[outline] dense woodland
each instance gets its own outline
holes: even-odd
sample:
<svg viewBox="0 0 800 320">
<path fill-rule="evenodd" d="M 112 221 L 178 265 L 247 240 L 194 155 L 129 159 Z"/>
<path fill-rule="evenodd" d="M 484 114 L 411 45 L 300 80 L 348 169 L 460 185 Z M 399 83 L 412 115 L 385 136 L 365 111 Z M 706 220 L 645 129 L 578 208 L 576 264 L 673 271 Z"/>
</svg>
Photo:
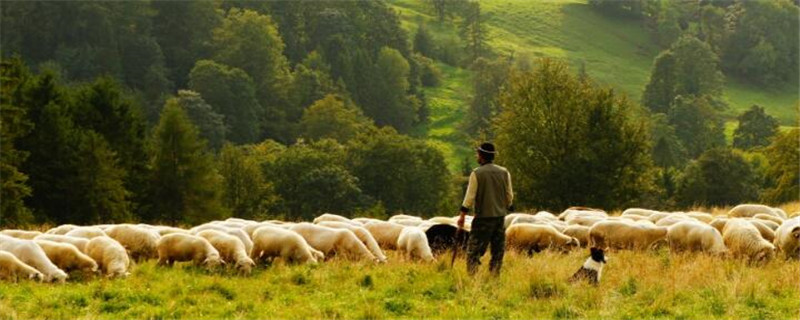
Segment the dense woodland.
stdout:
<svg viewBox="0 0 800 320">
<path fill-rule="evenodd" d="M 762 201 L 775 204 L 799 199 L 800 129 L 779 132 L 778 121 L 757 105 L 739 116 L 732 146 L 726 144 L 721 113 L 728 108 L 720 97 L 725 77 L 736 77 L 765 86 L 798 82 L 798 6 L 791 1 L 588 1 L 593 8 L 616 19 L 639 19 L 650 28 L 664 51 L 654 60 L 650 82 L 643 88 L 642 101 L 634 101 L 596 82 L 579 66 L 570 66 L 560 60 L 516 58 L 495 53 L 487 43 L 488 34 L 479 2 L 430 0 L 425 2 L 441 24 L 453 24 L 458 34 L 444 40 L 432 36 L 422 23 L 412 35 L 401 27 L 399 15 L 383 1 L 241 1 L 1 2 L 2 94 L 0 225 L 142 221 L 189 224 L 224 217 L 306 219 L 323 212 L 371 216 L 402 212 L 424 215 L 450 215 L 456 211 L 473 159 L 465 159 L 462 172 L 451 172 L 441 151 L 424 139 L 429 110 L 423 88 L 439 85 L 444 80 L 435 62 L 472 70 L 472 93 L 465 121 L 457 127 L 475 140 L 495 140 L 501 153 L 498 161 L 513 173 L 519 208 L 558 210 L 575 205 L 615 209 L 631 206 L 666 208 Z"/>
</svg>

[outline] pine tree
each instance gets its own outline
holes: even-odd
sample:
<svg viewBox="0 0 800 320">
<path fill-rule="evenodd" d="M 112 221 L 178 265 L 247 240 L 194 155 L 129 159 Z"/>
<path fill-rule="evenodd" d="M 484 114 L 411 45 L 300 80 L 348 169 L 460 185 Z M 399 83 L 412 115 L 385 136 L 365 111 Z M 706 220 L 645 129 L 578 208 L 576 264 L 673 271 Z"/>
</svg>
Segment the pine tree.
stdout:
<svg viewBox="0 0 800 320">
<path fill-rule="evenodd" d="M 31 195 L 31 188 L 26 184 L 28 176 L 20 171 L 20 167 L 28 156 L 28 152 L 16 148 L 15 141 L 19 138 L 29 133 L 34 125 L 28 119 L 26 110 L 20 107 L 22 90 L 31 75 L 19 57 L 0 62 L 0 82 L 2 94 L 0 98 L 0 180 L 2 184 L 0 191 L 0 226 L 13 226 L 32 222 L 32 213 L 25 205 L 23 199 Z"/>
</svg>

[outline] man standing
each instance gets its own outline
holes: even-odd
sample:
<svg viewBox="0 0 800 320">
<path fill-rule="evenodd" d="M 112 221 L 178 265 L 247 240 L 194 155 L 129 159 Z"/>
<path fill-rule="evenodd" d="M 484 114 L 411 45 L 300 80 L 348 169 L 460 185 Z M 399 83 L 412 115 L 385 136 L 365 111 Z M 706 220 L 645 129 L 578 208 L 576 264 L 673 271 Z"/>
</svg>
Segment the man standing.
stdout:
<svg viewBox="0 0 800 320">
<path fill-rule="evenodd" d="M 491 250 L 490 271 L 495 275 L 499 275 L 502 264 L 505 246 L 505 236 L 504 217 L 509 211 L 513 211 L 513 193 L 510 174 L 506 168 L 493 164 L 494 157 L 497 153 L 493 144 L 486 142 L 476 149 L 479 167 L 473 170 L 469 178 L 469 182 L 465 197 L 460 210 L 460 216 L 458 222 L 459 228 L 463 228 L 465 217 L 471 207 L 474 208 L 474 216 L 467 248 L 467 269 L 470 274 L 474 274 L 480 264 L 480 259 L 490 244 Z"/>
</svg>

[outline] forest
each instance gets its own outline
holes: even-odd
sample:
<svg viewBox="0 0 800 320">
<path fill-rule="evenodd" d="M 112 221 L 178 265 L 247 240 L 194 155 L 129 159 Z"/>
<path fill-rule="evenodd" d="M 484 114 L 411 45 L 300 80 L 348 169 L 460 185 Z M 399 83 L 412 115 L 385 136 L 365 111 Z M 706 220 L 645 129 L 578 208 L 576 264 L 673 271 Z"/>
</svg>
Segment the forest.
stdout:
<svg viewBox="0 0 800 320">
<path fill-rule="evenodd" d="M 470 73 L 463 84 L 469 91 L 458 107 L 465 116 L 449 128 L 457 133 L 454 144 L 465 151 L 482 141 L 494 141 L 500 151 L 498 162 L 513 173 L 518 209 L 562 210 L 576 205 L 613 210 L 629 207 L 676 208 L 729 205 L 755 201 L 775 205 L 797 200 L 800 193 L 800 158 L 797 99 L 788 122 L 756 104 L 730 117 L 732 108 L 723 94 L 731 80 L 759 88 L 798 86 L 798 3 L 790 1 L 587 1 L 593 12 L 606 18 L 633 21 L 647 31 L 659 52 L 652 61 L 648 81 L 635 95 L 617 89 L 584 66 L 558 57 L 514 55 L 492 45 L 499 36 L 486 25 L 498 16 L 486 14 L 483 2 L 431 0 L 414 3 L 433 18 L 409 26 L 403 1 L 224 1 L 0 2 L 1 91 L 0 126 L 0 225 L 113 223 L 141 221 L 189 225 L 233 216 L 250 219 L 308 219 L 327 211 L 348 216 L 386 217 L 392 214 L 451 215 L 458 209 L 469 172 L 477 165 L 471 152 L 451 156 L 429 137 L 435 102 L 428 94 L 449 82 L 452 69 Z M 735 127 L 726 139 L 726 121 L 735 121 Z"/>
</svg>

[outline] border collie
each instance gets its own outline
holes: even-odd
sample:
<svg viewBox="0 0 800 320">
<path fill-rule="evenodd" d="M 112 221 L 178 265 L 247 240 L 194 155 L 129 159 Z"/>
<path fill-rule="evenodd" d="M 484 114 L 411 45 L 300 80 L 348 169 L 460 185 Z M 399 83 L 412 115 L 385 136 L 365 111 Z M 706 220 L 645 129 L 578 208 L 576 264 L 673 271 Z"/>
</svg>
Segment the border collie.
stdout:
<svg viewBox="0 0 800 320">
<path fill-rule="evenodd" d="M 587 259 L 582 266 L 569 280 L 572 282 L 583 280 L 588 280 L 592 285 L 597 285 L 601 277 L 604 264 L 606 264 L 606 260 L 603 249 L 593 247 L 590 249 L 591 255 Z"/>
</svg>

